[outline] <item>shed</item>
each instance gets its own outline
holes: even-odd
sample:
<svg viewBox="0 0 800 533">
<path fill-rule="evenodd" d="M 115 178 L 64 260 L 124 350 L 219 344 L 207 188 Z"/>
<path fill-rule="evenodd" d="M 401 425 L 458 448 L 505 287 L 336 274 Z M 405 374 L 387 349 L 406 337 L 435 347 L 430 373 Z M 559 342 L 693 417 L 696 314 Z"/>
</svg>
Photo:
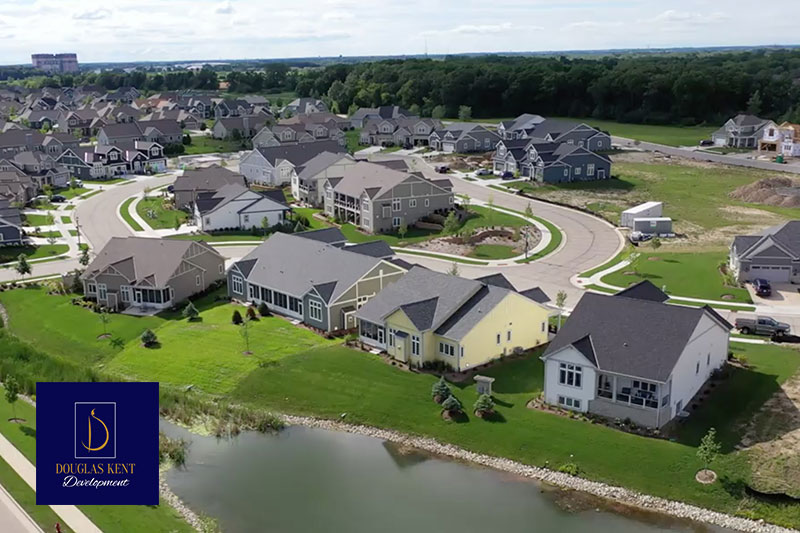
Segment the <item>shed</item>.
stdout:
<svg viewBox="0 0 800 533">
<path fill-rule="evenodd" d="M 665 235 L 672 234 L 672 220 L 668 217 L 638 217 L 633 220 L 633 231 L 648 235 Z"/>
<path fill-rule="evenodd" d="M 663 202 L 650 201 L 633 207 L 622 212 L 621 217 L 621 226 L 634 229 L 634 219 L 638 218 L 661 217 L 663 208 Z"/>
</svg>

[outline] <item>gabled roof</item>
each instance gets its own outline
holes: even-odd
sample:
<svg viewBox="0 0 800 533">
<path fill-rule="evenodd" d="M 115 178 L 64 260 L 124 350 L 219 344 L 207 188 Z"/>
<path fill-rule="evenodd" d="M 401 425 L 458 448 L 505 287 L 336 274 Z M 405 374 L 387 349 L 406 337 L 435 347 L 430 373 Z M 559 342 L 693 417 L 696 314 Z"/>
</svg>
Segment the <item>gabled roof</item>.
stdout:
<svg viewBox="0 0 800 533">
<path fill-rule="evenodd" d="M 195 199 L 195 205 L 200 214 L 204 215 L 210 212 L 218 209 L 235 200 L 239 200 L 243 195 L 247 195 L 248 199 L 238 202 L 242 205 L 237 205 L 239 214 L 247 210 L 264 211 L 287 211 L 290 209 L 284 202 L 276 202 L 270 198 L 256 191 L 252 191 L 242 184 L 236 183 L 232 183 L 224 185 L 215 191 L 208 191 L 200 192 Z"/>
<path fill-rule="evenodd" d="M 390 258 L 395 254 L 386 241 L 380 240 L 376 240 L 367 242 L 345 246 L 344 249 L 348 251 L 362 254 L 378 258 Z"/>
<path fill-rule="evenodd" d="M 355 160 L 350 154 L 339 152 L 329 152 L 325 151 L 318 154 L 305 162 L 302 166 L 297 169 L 298 178 L 302 180 L 309 179 L 321 173 L 326 169 L 344 159 L 355 162 Z"/>
<path fill-rule="evenodd" d="M 733 243 L 740 258 L 747 258 L 755 248 L 762 243 L 770 239 L 782 249 L 789 253 L 795 259 L 800 259 L 800 220 L 791 220 L 779 225 L 768 228 L 762 231 L 760 235 L 736 236 Z"/>
<path fill-rule="evenodd" d="M 616 295 L 585 293 L 564 325 L 546 350 L 543 357 L 547 357 L 568 346 L 573 346 L 586 356 L 589 345 L 585 339 L 590 337 L 593 360 L 587 356 L 600 370 L 661 382 L 667 380 L 701 319 L 706 315 L 726 330 L 732 327 L 718 315 L 703 308 L 673 305 L 647 299 L 640 299 Z"/>
<path fill-rule="evenodd" d="M 193 246 L 197 246 L 214 255 L 221 257 L 213 248 L 203 242 L 185 241 L 174 239 L 160 239 L 137 237 L 112 237 L 87 267 L 82 277 L 85 279 L 93 277 L 110 267 L 120 272 L 132 284 L 139 284 L 144 283 L 157 287 L 164 287 L 175 272 L 187 254 Z"/>
<path fill-rule="evenodd" d="M 258 147 L 254 150 L 261 154 L 271 165 L 276 166 L 281 160 L 287 160 L 297 167 L 301 166 L 323 152 L 338 153 L 346 153 L 346 149 L 334 140 L 326 140 L 313 142 L 288 144 L 282 144 L 278 146 L 268 147 Z"/>
<path fill-rule="evenodd" d="M 313 289 L 329 302 L 337 298 L 371 270 L 380 264 L 382 260 L 304 237 L 300 234 L 290 235 L 276 232 L 246 256 L 243 261 L 255 260 L 255 263 L 246 276 L 249 282 L 275 289 L 299 298 Z"/>
<path fill-rule="evenodd" d="M 344 244 L 347 240 L 343 233 L 337 227 L 331 227 L 329 228 L 324 228 L 316 230 L 307 231 L 294 234 L 296 236 L 324 243 L 329 244 Z"/>
<path fill-rule="evenodd" d="M 184 170 L 183 174 L 177 178 L 174 183 L 174 190 L 179 191 L 202 191 L 217 190 L 223 186 L 231 183 L 246 184 L 244 177 L 224 167 L 218 166 L 212 166 L 204 168 Z"/>
<path fill-rule="evenodd" d="M 400 184 L 410 179 L 417 181 L 423 181 L 445 191 L 449 191 L 449 181 L 439 183 L 432 181 L 413 173 L 394 170 L 383 165 L 362 161 L 345 169 L 342 178 L 330 181 L 336 192 L 355 197 L 365 194 L 371 198 L 378 198 Z"/>
<path fill-rule="evenodd" d="M 615 296 L 631 298 L 642 300 L 647 300 L 661 303 L 668 300 L 670 297 L 648 280 L 643 280 L 617 293 Z"/>
</svg>

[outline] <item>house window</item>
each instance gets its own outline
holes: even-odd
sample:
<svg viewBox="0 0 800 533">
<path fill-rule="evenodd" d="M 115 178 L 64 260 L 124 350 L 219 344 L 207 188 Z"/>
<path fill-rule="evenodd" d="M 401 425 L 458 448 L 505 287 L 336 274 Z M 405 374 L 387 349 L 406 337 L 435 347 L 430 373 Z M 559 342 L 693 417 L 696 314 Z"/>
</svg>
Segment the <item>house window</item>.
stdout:
<svg viewBox="0 0 800 533">
<path fill-rule="evenodd" d="M 369 200 L 365 199 L 362 201 L 363 211 L 368 212 L 370 211 L 370 204 Z"/>
<path fill-rule="evenodd" d="M 201 277 L 200 275 L 196 275 L 196 285 L 199 286 L 201 285 Z"/>
<path fill-rule="evenodd" d="M 232 292 L 239 294 L 243 294 L 243 278 L 235 274 L 231 276 Z"/>
<path fill-rule="evenodd" d="M 96 288 L 96 284 L 94 283 L 87 283 L 87 288 L 86 290 L 87 294 L 95 294 L 97 289 Z"/>
<path fill-rule="evenodd" d="M 574 172 L 576 176 L 581 175 L 581 171 L 582 171 L 581 167 L 575 167 L 575 168 Z"/>
<path fill-rule="evenodd" d="M 699 368 L 700 364 L 698 361 L 696 364 L 696 374 L 699 374 Z"/>
<path fill-rule="evenodd" d="M 710 354 L 711 353 L 707 354 L 707 366 L 711 365 L 710 364 Z"/>
<path fill-rule="evenodd" d="M 657 387 L 655 383 L 646 382 L 637 380 L 633 380 L 632 385 L 634 389 L 636 389 L 653 393 L 656 393 Z"/>
<path fill-rule="evenodd" d="M 98 299 L 101 300 L 106 300 L 107 298 L 107 285 L 105 284 L 98 284 L 97 287 L 98 295 Z"/>
<path fill-rule="evenodd" d="M 392 210 L 395 211 L 400 211 L 401 209 L 401 199 L 393 199 L 392 202 Z"/>
<path fill-rule="evenodd" d="M 395 330 L 389 327 L 388 332 L 388 344 L 391 348 L 395 346 Z"/>
<path fill-rule="evenodd" d="M 501 335 L 502 334 L 498 333 L 496 335 L 496 344 L 499 345 L 501 344 Z"/>
<path fill-rule="evenodd" d="M 455 347 L 448 343 L 443 342 L 439 342 L 439 352 L 440 354 L 452 357 L 455 355 Z"/>
<path fill-rule="evenodd" d="M 586 171 L 587 176 L 594 176 L 595 170 L 595 165 L 593 164 L 587 164 L 587 173 Z"/>
<path fill-rule="evenodd" d="M 249 221 L 249 215 L 244 215 L 243 217 L 243 221 L 246 223 L 250 222 Z"/>
<path fill-rule="evenodd" d="M 560 363 L 559 368 L 559 383 L 561 384 L 580 388 L 582 380 L 582 367 L 576 365 L 565 363 Z"/>
<path fill-rule="evenodd" d="M 411 339 L 411 349 L 412 355 L 420 356 L 420 337 L 412 334 Z"/>
<path fill-rule="evenodd" d="M 454 198 L 455 197 L 451 196 L 449 198 L 449 204 L 454 204 Z"/>
<path fill-rule="evenodd" d="M 293 297 L 289 297 L 289 310 L 295 313 L 302 315 L 303 313 L 303 308 L 302 301 L 298 299 Z"/>
<path fill-rule="evenodd" d="M 507 333 L 507 342 L 510 342 L 512 338 L 512 334 L 511 330 L 508 330 Z"/>
<path fill-rule="evenodd" d="M 558 396 L 558 402 L 561 406 L 574 409 L 581 409 L 581 400 L 562 396 Z"/>
<path fill-rule="evenodd" d="M 224 271 L 224 263 L 223 265 L 222 263 L 218 265 L 218 271 L 221 275 Z"/>
<path fill-rule="evenodd" d="M 541 324 L 541 331 L 544 332 L 546 331 L 546 324 L 547 323 L 543 322 Z"/>
<path fill-rule="evenodd" d="M 416 208 L 417 204 L 417 200 L 415 199 L 410 199 L 409 202 L 409 208 Z"/>
<path fill-rule="evenodd" d="M 569 172 L 568 168 L 564 168 L 564 174 L 563 174 L 566 178 L 569 174 Z"/>
<path fill-rule="evenodd" d="M 429 207 L 430 203 L 430 200 L 426 198 L 424 201 L 424 205 L 425 207 Z"/>
<path fill-rule="evenodd" d="M 395 229 L 396 228 L 400 227 L 401 223 L 401 218 L 399 217 L 393 217 L 392 221 L 392 225 Z"/>
<path fill-rule="evenodd" d="M 251 284 L 249 285 L 248 286 L 248 295 L 250 300 L 252 300 L 259 299 L 260 289 L 259 287 Z"/>
<path fill-rule="evenodd" d="M 322 307 L 321 303 L 315 300 L 309 300 L 309 317 L 314 320 L 320 322 L 322 321 Z"/>
<path fill-rule="evenodd" d="M 272 291 L 269 289 L 262 287 L 261 290 L 261 300 L 268 303 L 272 303 Z"/>
<path fill-rule="evenodd" d="M 121 300 L 126 303 L 131 301 L 130 292 L 130 288 L 126 286 L 124 286 L 120 288 L 121 296 Z"/>
</svg>

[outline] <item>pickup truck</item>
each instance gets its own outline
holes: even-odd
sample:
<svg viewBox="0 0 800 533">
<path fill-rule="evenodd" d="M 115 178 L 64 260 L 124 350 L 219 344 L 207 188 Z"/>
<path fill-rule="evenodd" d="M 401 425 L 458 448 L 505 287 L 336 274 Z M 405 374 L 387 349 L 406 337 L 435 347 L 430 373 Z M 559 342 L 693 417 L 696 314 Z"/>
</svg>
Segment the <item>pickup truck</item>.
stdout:
<svg viewBox="0 0 800 533">
<path fill-rule="evenodd" d="M 752 334 L 778 337 L 789 334 L 790 330 L 789 324 L 779 322 L 770 317 L 760 316 L 756 318 L 737 318 L 735 321 L 735 328 L 739 330 L 742 334 Z"/>
</svg>

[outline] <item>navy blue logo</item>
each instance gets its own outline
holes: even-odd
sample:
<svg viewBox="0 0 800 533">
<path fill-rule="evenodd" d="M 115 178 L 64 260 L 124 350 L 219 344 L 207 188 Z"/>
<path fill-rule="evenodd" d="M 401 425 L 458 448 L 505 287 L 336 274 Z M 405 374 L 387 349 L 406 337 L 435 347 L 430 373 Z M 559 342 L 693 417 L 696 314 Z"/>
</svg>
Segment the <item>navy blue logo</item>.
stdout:
<svg viewBox="0 0 800 533">
<path fill-rule="evenodd" d="M 37 384 L 37 505 L 157 505 L 159 501 L 158 476 L 158 383 L 41 383 Z"/>
</svg>

